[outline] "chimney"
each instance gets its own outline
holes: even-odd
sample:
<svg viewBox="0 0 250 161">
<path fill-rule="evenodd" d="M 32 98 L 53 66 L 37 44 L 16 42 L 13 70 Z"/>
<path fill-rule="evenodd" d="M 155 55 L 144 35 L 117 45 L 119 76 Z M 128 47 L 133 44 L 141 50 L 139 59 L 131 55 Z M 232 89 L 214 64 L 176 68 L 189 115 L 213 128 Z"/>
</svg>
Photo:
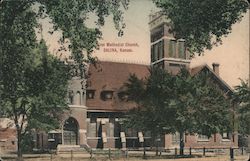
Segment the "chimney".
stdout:
<svg viewBox="0 0 250 161">
<path fill-rule="evenodd" d="M 212 64 L 213 68 L 213 70 L 219 77 L 219 63 L 214 63 Z"/>
</svg>

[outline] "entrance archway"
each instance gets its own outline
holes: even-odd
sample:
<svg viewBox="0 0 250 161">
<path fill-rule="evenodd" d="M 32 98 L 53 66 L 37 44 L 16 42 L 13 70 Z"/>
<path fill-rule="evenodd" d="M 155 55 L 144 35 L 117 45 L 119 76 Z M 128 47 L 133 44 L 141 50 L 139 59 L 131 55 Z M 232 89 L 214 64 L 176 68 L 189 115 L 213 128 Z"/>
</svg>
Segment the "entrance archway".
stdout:
<svg viewBox="0 0 250 161">
<path fill-rule="evenodd" d="M 78 143 L 78 130 L 79 128 L 77 120 L 71 117 L 67 119 L 64 123 L 63 130 L 63 134 L 64 144 L 67 145 L 77 145 Z"/>
</svg>

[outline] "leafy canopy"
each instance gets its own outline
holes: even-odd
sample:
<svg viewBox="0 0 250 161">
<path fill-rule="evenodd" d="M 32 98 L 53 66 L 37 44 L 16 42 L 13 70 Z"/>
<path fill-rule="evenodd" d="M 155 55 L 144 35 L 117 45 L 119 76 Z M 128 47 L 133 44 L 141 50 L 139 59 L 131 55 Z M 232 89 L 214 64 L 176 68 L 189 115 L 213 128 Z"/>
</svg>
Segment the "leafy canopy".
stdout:
<svg viewBox="0 0 250 161">
<path fill-rule="evenodd" d="M 31 0 L 13 1 L 4 0 L 0 2 L 0 37 L 1 41 L 0 46 L 0 86 L 1 102 L 15 104 L 22 98 L 29 102 L 39 98 L 28 99 L 28 96 L 33 95 L 41 95 L 41 97 L 45 97 L 45 89 L 41 91 L 41 86 L 51 90 L 59 86 L 59 82 L 58 78 L 61 78 L 61 87 L 56 91 L 52 92 L 64 96 L 64 92 L 59 90 L 66 87 L 65 80 L 68 71 L 54 58 L 47 55 L 47 49 L 44 42 L 39 45 L 37 42 L 35 29 L 38 28 L 38 21 L 43 18 L 48 17 L 52 20 L 53 27 L 53 31 L 60 30 L 62 33 L 61 41 L 62 45 L 68 39 L 70 42 L 68 46 L 72 53 L 73 57 L 80 67 L 83 60 L 91 61 L 91 52 L 97 45 L 97 41 L 102 36 L 98 28 L 104 25 L 104 18 L 112 13 L 116 29 L 121 30 L 123 25 L 123 20 L 121 6 L 127 10 L 128 1 L 124 0 L 109 1 L 89 0 L 85 1 L 77 0 L 68 1 L 60 0 Z M 95 13 L 98 17 L 97 24 L 99 27 L 95 28 L 88 28 L 85 23 L 90 13 Z M 46 55 L 46 61 L 43 65 L 41 64 L 42 54 L 42 50 Z M 45 98 L 41 100 L 35 100 L 41 103 L 47 99 Z M 83 49 L 87 51 L 87 55 L 83 55 Z M 47 66 L 43 73 L 42 68 L 43 66 Z M 34 8 L 39 7 L 39 12 Z M 42 45 L 44 49 L 38 49 L 36 48 L 41 48 Z M 65 69 L 64 74 L 60 73 Z M 48 93 L 48 96 L 53 93 Z M 52 97 L 50 101 L 54 100 Z"/>
<path fill-rule="evenodd" d="M 183 134 L 186 132 L 203 134 L 209 136 L 215 133 L 228 131 L 232 130 L 230 118 L 231 120 L 230 102 L 225 98 L 223 93 L 216 84 L 209 73 L 210 72 L 199 73 L 201 74 L 192 77 L 186 69 L 182 69 L 180 73 L 176 75 L 172 75 L 168 73 L 165 70 L 157 68 L 150 69 L 150 74 L 146 79 L 142 80 L 138 79 L 135 75 L 131 76 L 126 84 L 129 99 L 137 103 L 137 106 L 128 113 L 127 118 L 125 122 L 126 126 L 140 130 L 145 132 L 149 131 L 156 136 L 162 134 L 179 132 Z"/>
<path fill-rule="evenodd" d="M 171 31 L 177 39 L 182 38 L 186 40 L 186 46 L 191 53 L 195 52 L 200 54 L 206 49 L 212 49 L 213 45 L 217 45 L 222 42 L 222 37 L 226 36 L 230 33 L 232 29 L 232 25 L 239 21 L 242 18 L 242 14 L 246 11 L 248 7 L 248 3 L 244 0 L 152 0 L 155 2 L 156 6 L 160 8 L 163 13 L 167 15 L 170 20 L 171 26 Z"/>
<path fill-rule="evenodd" d="M 61 30 L 62 34 L 60 41 L 62 45 L 69 40 L 68 47 L 76 63 L 81 71 L 81 76 L 84 76 L 83 60 L 92 61 L 91 51 L 98 46 L 97 40 L 102 36 L 99 28 L 104 25 L 104 18 L 111 14 L 113 18 L 116 29 L 121 30 L 123 25 L 123 20 L 121 6 L 126 9 L 128 5 L 127 0 L 109 0 L 105 1 L 95 0 L 73 0 L 69 1 L 61 0 L 2 0 L 0 3 L 0 93 L 0 110 L 2 114 L 14 120 L 15 126 L 17 131 L 18 147 L 18 156 L 20 161 L 22 153 L 20 144 L 26 131 L 32 128 L 40 130 L 47 130 L 58 126 L 60 116 L 68 106 L 65 100 L 68 85 L 69 75 L 69 70 L 67 66 L 56 58 L 48 54 L 47 48 L 43 40 L 39 43 L 36 36 L 36 30 L 39 25 L 39 20 L 49 16 L 53 25 L 53 31 Z M 89 13 L 95 13 L 98 17 L 97 23 L 98 27 L 94 28 L 88 28 L 85 23 Z M 39 10 L 35 9 L 39 6 Z M 82 53 L 85 49 L 86 53 Z"/>
<path fill-rule="evenodd" d="M 242 80 L 241 85 L 240 85 L 235 88 L 236 91 L 234 97 L 235 95 L 235 99 L 239 104 L 238 111 L 239 127 L 239 133 L 243 134 L 244 135 L 249 135 L 250 133 L 250 89 L 248 83 L 247 83 L 243 81 Z"/>
<path fill-rule="evenodd" d="M 40 130 L 48 130 L 59 126 L 59 119 L 64 111 L 67 110 L 67 102 L 64 100 L 67 93 L 68 80 L 70 79 L 69 67 L 59 60 L 51 55 L 47 54 L 47 48 L 43 40 L 37 47 L 37 48 L 25 54 L 25 61 L 21 62 L 18 62 L 19 68 L 10 70 L 1 70 L 4 67 L 11 67 L 17 61 L 11 57 L 3 60 L 3 64 L 0 65 L 0 73 L 5 76 L 0 78 L 1 82 L 1 96 L 0 94 L 1 102 L 1 110 L 5 116 L 16 121 L 16 126 L 18 126 L 23 134 L 27 131 L 33 128 Z M 18 76 L 14 75 L 12 73 L 18 73 Z M 41 52 L 45 52 L 43 56 Z"/>
<path fill-rule="evenodd" d="M 30 21 L 29 32 L 34 32 L 34 27 L 38 27 L 31 24 L 37 23 L 39 19 L 42 19 L 46 17 L 50 18 L 53 25 L 53 29 L 50 33 L 60 30 L 62 32 L 62 36 L 60 40 L 61 43 L 69 42 L 68 47 L 72 54 L 74 60 L 80 64 L 84 60 L 89 61 L 93 60 L 91 53 L 94 48 L 98 47 L 98 39 L 102 37 L 99 28 L 104 25 L 105 19 L 108 15 L 112 15 L 115 27 L 120 33 L 124 27 L 123 18 L 123 13 L 122 9 L 127 9 L 128 5 L 128 0 L 107 0 L 103 1 L 97 0 L 72 0 L 68 1 L 62 0 L 30 0 L 14 1 L 4 0 L 0 2 L 1 18 L 1 32 L 4 32 L 9 29 L 17 17 L 23 14 L 27 14 L 25 19 L 19 20 L 23 22 Z M 97 26 L 96 28 L 88 28 L 85 21 L 88 19 L 90 13 L 94 13 L 98 18 L 96 22 Z M 1 34 L 1 38 L 2 40 L 5 36 Z M 38 11 L 36 11 L 36 7 L 40 7 Z"/>
<path fill-rule="evenodd" d="M 73 57 L 78 63 L 84 59 L 87 61 L 91 60 L 91 54 L 92 50 L 98 46 L 98 39 L 102 37 L 99 28 L 88 28 L 85 22 L 87 18 L 88 20 L 89 13 L 94 13 L 99 17 L 96 23 L 99 27 L 104 25 L 105 21 L 104 20 L 105 17 L 111 14 L 113 15 L 113 19 L 116 29 L 121 31 L 122 27 L 124 26 L 123 21 L 121 6 L 126 9 L 127 9 L 128 4 L 127 0 L 107 0 L 103 1 L 97 0 L 89 0 L 85 1 L 79 0 L 73 0 L 69 1 L 61 0 L 36 0 L 41 4 L 40 9 L 40 13 L 48 15 L 52 20 L 53 25 L 55 30 L 61 29 L 63 35 L 61 41 L 63 44 L 67 38 L 70 42 L 69 49 L 72 51 Z M 87 53 L 83 58 L 83 48 Z"/>
</svg>

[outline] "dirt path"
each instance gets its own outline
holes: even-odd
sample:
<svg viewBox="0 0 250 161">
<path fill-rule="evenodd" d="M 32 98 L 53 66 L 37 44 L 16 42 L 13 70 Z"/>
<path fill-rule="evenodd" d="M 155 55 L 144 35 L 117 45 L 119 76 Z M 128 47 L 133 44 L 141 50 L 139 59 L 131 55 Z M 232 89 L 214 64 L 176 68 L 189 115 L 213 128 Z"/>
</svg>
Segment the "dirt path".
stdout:
<svg viewBox="0 0 250 161">
<path fill-rule="evenodd" d="M 88 158 L 76 157 L 71 159 L 70 157 L 62 157 L 56 156 L 58 157 L 54 157 L 51 159 L 50 157 L 32 158 L 25 158 L 24 161 L 166 161 L 164 160 L 169 161 L 230 161 L 229 157 L 225 156 L 213 157 L 195 158 L 187 158 L 169 159 L 148 159 L 144 160 L 141 158 L 131 158 L 113 159 L 109 160 L 108 158 L 94 158 L 90 159 Z M 236 156 L 234 161 L 248 161 L 249 157 L 247 156 Z M 11 158 L 13 159 L 5 159 L 2 161 L 15 161 L 15 159 Z"/>
</svg>

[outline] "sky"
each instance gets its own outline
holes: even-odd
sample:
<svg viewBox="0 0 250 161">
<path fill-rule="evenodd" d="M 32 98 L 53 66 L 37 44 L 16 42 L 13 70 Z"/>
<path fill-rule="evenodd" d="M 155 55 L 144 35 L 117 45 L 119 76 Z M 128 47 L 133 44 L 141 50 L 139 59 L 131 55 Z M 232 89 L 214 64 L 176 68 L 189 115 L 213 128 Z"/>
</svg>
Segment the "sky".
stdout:
<svg viewBox="0 0 250 161">
<path fill-rule="evenodd" d="M 101 47 L 99 51 L 96 51 L 93 55 L 97 56 L 101 60 L 119 61 L 126 62 L 145 64 L 150 64 L 150 34 L 148 22 L 149 22 L 149 16 L 150 12 L 157 11 L 156 7 L 153 4 L 151 0 L 131 0 L 129 5 L 129 9 L 124 12 L 124 20 L 126 27 L 124 30 L 124 34 L 122 37 L 118 37 L 118 32 L 114 27 L 111 15 L 107 20 L 105 25 L 102 29 L 103 35 L 103 40 L 100 41 L 100 44 L 105 44 L 105 46 Z M 121 49 L 129 49 L 131 50 L 120 51 L 118 47 L 116 52 L 110 52 L 103 49 L 108 47 L 107 43 L 120 43 L 125 45 Z M 125 44 L 128 43 L 136 43 L 139 45 L 131 47 Z"/>
<path fill-rule="evenodd" d="M 129 9 L 124 14 L 124 20 L 126 27 L 124 30 L 124 34 L 122 37 L 118 37 L 118 31 L 114 27 L 111 16 L 107 17 L 105 25 L 101 30 L 103 33 L 103 38 L 100 42 L 100 49 L 93 52 L 93 55 L 98 57 L 100 60 L 142 64 L 150 64 L 150 34 L 148 22 L 149 22 L 149 14 L 159 10 L 154 5 L 151 0 L 130 0 Z M 191 61 L 191 67 L 207 64 L 211 67 L 214 62 L 220 64 L 220 77 L 232 87 L 240 84 L 240 79 L 244 80 L 248 79 L 249 67 L 249 13 L 246 13 L 243 18 L 239 23 L 233 25 L 233 30 L 227 37 L 223 38 L 223 44 L 208 51 L 208 50 L 201 56 L 194 57 Z M 59 46 L 57 42 L 59 33 L 59 32 L 52 35 L 43 35 L 49 46 L 50 51 L 55 54 Z M 96 17 L 91 15 L 88 21 L 89 27 L 93 26 Z M 44 32 L 47 32 L 51 27 L 48 23 L 44 23 Z"/>
<path fill-rule="evenodd" d="M 235 86 L 239 85 L 241 81 L 240 79 L 244 80 L 248 80 L 249 78 L 249 34 L 249 10 L 244 16 L 241 21 L 233 25 L 232 29 L 232 33 L 231 33 L 226 37 L 222 40 L 223 44 L 217 47 L 213 47 L 212 50 L 209 50 L 205 51 L 204 56 L 201 56 L 197 57 L 191 61 L 191 66 L 196 66 L 202 64 L 208 64 L 211 68 L 213 62 L 218 63 L 220 64 L 219 68 L 220 72 L 220 77 L 227 82 L 230 86 L 234 88 Z"/>
</svg>

